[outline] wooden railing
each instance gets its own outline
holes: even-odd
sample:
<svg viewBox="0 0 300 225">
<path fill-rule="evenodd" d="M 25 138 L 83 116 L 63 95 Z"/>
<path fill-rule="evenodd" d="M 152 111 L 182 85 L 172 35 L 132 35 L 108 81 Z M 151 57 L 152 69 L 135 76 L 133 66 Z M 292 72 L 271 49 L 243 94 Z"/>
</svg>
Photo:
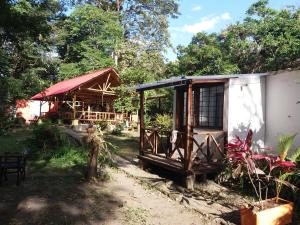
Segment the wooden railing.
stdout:
<svg viewBox="0 0 300 225">
<path fill-rule="evenodd" d="M 166 158 L 173 159 L 182 163 L 183 165 L 187 157 L 186 145 L 187 137 L 186 132 L 177 132 L 177 136 L 173 143 L 170 142 L 171 133 L 162 132 L 156 128 L 145 128 L 143 134 L 143 152 L 161 156 Z M 205 157 L 205 161 L 210 162 L 216 157 L 218 152 L 221 157 L 225 157 L 220 143 L 216 139 L 212 133 L 206 132 L 194 132 L 192 138 L 193 142 L 193 146 L 191 161 L 192 162 L 201 154 Z M 201 141 L 201 142 L 195 137 L 199 135 L 204 136 Z"/>
<path fill-rule="evenodd" d="M 192 161 L 196 160 L 195 159 L 199 154 L 199 153 L 203 155 L 205 158 L 207 162 L 211 162 L 214 157 L 216 156 L 216 152 L 218 152 L 219 153 L 221 157 L 225 157 L 224 150 L 221 148 L 221 144 L 217 142 L 217 141 L 213 135 L 211 134 L 213 133 L 203 132 L 194 132 L 193 135 L 193 143 L 197 146 L 196 149 L 197 150 L 193 149 L 192 157 Z M 204 135 L 204 142 L 203 140 L 200 144 L 195 138 L 195 135 Z M 212 148 L 213 146 L 218 151 L 213 151 Z M 204 151 L 204 146 L 206 143 L 206 151 Z"/>
<path fill-rule="evenodd" d="M 170 138 L 170 132 L 164 132 L 160 130 L 157 128 L 146 128 L 143 133 L 144 135 L 144 144 L 143 151 L 150 152 L 153 154 L 165 154 L 167 157 L 171 145 L 170 144 L 169 140 Z"/>
<path fill-rule="evenodd" d="M 116 121 L 120 121 L 128 119 L 128 115 L 127 113 L 123 113 L 105 112 L 101 112 L 89 111 L 91 112 L 85 111 L 77 111 L 75 117 L 77 119 L 81 121 L 92 121 L 90 122 L 97 121 L 106 121 L 111 122 Z M 73 115 L 73 113 L 71 112 L 63 112 L 65 113 L 60 113 L 60 117 L 63 119 L 72 119 Z"/>
</svg>

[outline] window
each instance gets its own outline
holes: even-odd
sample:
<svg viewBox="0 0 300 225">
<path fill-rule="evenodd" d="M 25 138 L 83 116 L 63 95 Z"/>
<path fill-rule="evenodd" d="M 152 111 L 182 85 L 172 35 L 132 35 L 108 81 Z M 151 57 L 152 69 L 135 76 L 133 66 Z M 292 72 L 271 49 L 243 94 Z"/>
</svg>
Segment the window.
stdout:
<svg viewBox="0 0 300 225">
<path fill-rule="evenodd" d="M 193 88 L 193 103 L 192 107 L 193 113 L 193 121 L 194 127 L 212 128 L 221 129 L 223 128 L 223 115 L 224 93 L 224 84 L 216 84 L 212 85 L 200 85 Z M 186 117 L 187 111 L 186 113 L 187 102 L 186 104 L 187 97 L 187 93 L 185 90 L 183 93 L 183 112 L 182 125 L 186 127 Z"/>
<path fill-rule="evenodd" d="M 199 92 L 194 94 L 194 106 L 194 114 L 198 116 L 195 118 L 195 124 L 200 127 L 219 128 L 223 128 L 223 114 L 224 92 L 224 85 L 219 85 L 217 86 L 201 86 L 195 89 L 194 92 Z M 195 102 L 198 101 L 198 103 Z"/>
</svg>

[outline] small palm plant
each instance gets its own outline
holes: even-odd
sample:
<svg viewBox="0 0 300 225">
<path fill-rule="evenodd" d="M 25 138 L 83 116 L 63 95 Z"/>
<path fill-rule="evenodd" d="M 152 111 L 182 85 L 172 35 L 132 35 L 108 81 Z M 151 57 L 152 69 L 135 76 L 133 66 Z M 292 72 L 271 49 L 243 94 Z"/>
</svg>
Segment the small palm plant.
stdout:
<svg viewBox="0 0 300 225">
<path fill-rule="evenodd" d="M 300 158 L 300 146 L 298 147 L 290 157 L 288 157 L 288 153 L 291 151 L 295 138 L 297 134 L 292 134 L 294 135 L 284 135 L 279 138 L 278 148 L 280 160 L 295 165 Z M 288 167 L 284 170 L 279 172 L 278 178 L 275 179 L 276 185 L 276 201 L 278 201 L 279 196 L 281 192 L 283 185 L 290 187 L 292 190 L 296 191 L 297 189 L 296 187 L 288 182 L 287 183 L 288 178 L 294 175 L 295 174 L 297 174 L 297 170 L 290 170 Z M 290 161 L 286 161 L 287 158 Z"/>
</svg>

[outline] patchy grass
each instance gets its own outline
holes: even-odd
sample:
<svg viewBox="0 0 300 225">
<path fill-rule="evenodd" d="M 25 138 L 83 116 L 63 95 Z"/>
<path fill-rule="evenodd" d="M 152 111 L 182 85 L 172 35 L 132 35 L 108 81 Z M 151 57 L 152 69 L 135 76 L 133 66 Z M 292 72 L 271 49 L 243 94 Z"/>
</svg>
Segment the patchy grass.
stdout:
<svg viewBox="0 0 300 225">
<path fill-rule="evenodd" d="M 88 151 L 71 143 L 58 144 L 60 146 L 43 148 L 37 146 L 32 130 L 21 130 L 15 133 L 0 137 L 1 152 L 15 152 L 24 146 L 34 150 L 29 156 L 26 180 L 21 182 L 21 186 L 16 186 L 16 175 L 12 174 L 8 176 L 8 181 L 3 182 L 2 186 L 0 186 L 0 224 L 16 224 L 20 225 L 39 224 L 91 224 L 91 220 L 97 224 L 104 224 L 107 219 L 113 216 L 114 209 L 118 208 L 119 202 L 111 193 L 107 193 L 101 192 L 101 189 L 96 191 L 95 185 L 85 182 L 84 177 L 84 168 L 87 162 L 87 157 Z M 108 174 L 102 174 L 101 181 L 107 179 Z"/>
<path fill-rule="evenodd" d="M 150 223 L 147 223 L 147 219 L 150 215 L 150 212 L 147 210 L 139 207 L 135 208 L 131 207 L 128 207 L 124 209 L 124 213 L 125 219 L 126 224 L 131 225 L 146 225 Z"/>
<path fill-rule="evenodd" d="M 106 135 L 105 140 L 117 147 L 116 152 L 119 155 L 131 161 L 138 155 L 139 151 L 139 139 L 138 137 L 122 136 Z"/>
<path fill-rule="evenodd" d="M 28 138 L 32 137 L 32 130 L 23 129 L 19 129 L 14 133 L 10 133 L 6 135 L 0 136 L 0 154 L 6 152 L 22 152 L 24 149 L 28 144 L 27 142 Z"/>
</svg>

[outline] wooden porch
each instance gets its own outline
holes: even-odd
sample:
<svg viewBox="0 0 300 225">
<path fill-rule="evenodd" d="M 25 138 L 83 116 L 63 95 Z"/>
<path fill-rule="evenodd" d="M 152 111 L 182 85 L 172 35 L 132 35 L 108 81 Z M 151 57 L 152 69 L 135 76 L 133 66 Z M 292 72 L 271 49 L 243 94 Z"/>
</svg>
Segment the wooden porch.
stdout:
<svg viewBox="0 0 300 225">
<path fill-rule="evenodd" d="M 186 132 L 177 132 L 177 138 L 172 144 L 170 140 L 172 133 L 161 132 L 157 129 L 144 129 L 144 134 L 142 142 L 143 146 L 138 157 L 141 161 L 160 166 L 166 169 L 186 176 L 191 175 L 199 175 L 219 172 L 222 167 L 222 163 L 217 160 L 224 158 L 224 153 L 219 144 L 214 136 L 214 131 L 206 132 L 194 132 L 192 140 L 194 147 L 190 155 L 187 154 L 185 143 L 186 143 Z M 205 136 L 202 142 L 199 141 L 197 137 L 201 135 Z M 198 159 L 201 154 L 202 159 Z"/>
<path fill-rule="evenodd" d="M 184 185 L 188 188 L 193 188 L 195 177 L 199 175 L 213 174 L 222 171 L 222 163 L 224 156 L 224 147 L 226 132 L 222 129 L 223 123 L 220 112 L 223 111 L 224 85 L 225 80 L 193 81 L 193 79 L 180 79 L 175 81 L 159 82 L 152 84 L 147 84 L 142 87 L 137 89 L 140 95 L 140 150 L 138 158 L 142 167 L 146 167 L 150 164 L 155 165 L 182 175 L 184 179 Z M 175 111 L 174 130 L 168 133 L 163 132 L 156 128 L 151 128 L 145 127 L 144 118 L 145 111 L 144 106 L 145 100 L 144 91 L 162 87 L 175 87 Z M 200 97 L 208 93 L 207 101 L 215 101 L 210 107 L 208 102 L 208 110 L 215 106 L 214 111 L 215 118 L 211 118 L 210 110 L 207 114 L 207 126 L 203 126 L 205 121 L 203 118 L 203 108 L 199 107 L 203 104 L 203 99 L 198 101 Z M 208 95 L 210 91 L 213 95 Z M 212 124 L 216 125 L 214 127 L 210 126 Z"/>
</svg>

